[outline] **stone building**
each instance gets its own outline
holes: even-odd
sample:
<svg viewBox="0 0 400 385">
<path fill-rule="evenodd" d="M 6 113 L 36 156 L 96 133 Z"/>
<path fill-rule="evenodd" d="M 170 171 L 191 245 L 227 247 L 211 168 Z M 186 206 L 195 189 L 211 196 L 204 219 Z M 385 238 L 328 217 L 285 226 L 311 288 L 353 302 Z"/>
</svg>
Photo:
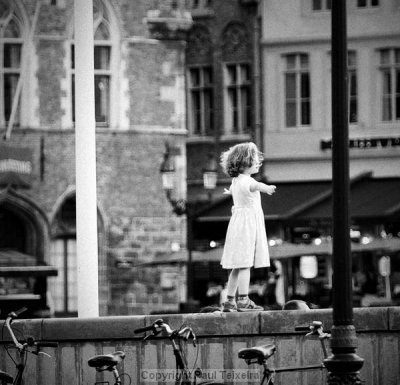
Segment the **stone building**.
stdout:
<svg viewBox="0 0 400 385">
<path fill-rule="evenodd" d="M 170 2 L 139 0 L 135 1 L 94 0 L 94 53 L 99 259 L 100 314 L 139 314 L 159 310 L 169 311 L 177 309 L 184 296 L 184 274 L 179 271 L 169 272 L 168 279 L 162 278 L 162 268 L 137 268 L 144 263 L 155 260 L 159 255 L 185 248 L 185 218 L 174 215 L 163 190 L 159 171 L 167 143 L 174 152 L 177 172 L 176 191 L 185 197 L 185 141 L 186 137 L 184 73 L 185 32 L 192 22 L 189 14 Z M 12 299 L 33 308 L 48 308 L 57 315 L 74 315 L 77 309 L 76 260 L 74 120 L 74 50 L 73 1 L 0 0 L 1 79 L 0 130 L 6 139 L 0 145 L 0 244 L 1 278 L 0 300 L 4 309 Z"/>
</svg>

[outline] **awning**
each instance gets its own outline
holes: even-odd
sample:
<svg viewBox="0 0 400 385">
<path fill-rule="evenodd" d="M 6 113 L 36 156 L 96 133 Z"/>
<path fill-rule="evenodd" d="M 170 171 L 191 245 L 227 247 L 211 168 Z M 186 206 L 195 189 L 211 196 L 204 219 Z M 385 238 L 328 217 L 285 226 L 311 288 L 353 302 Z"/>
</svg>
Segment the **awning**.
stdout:
<svg viewBox="0 0 400 385">
<path fill-rule="evenodd" d="M 351 185 L 350 194 L 350 214 L 352 218 L 359 219 L 386 218 L 400 215 L 400 178 L 365 178 Z M 295 219 L 330 219 L 332 216 L 332 195 L 295 215 Z"/>
<path fill-rule="evenodd" d="M 46 276 L 57 276 L 58 272 L 57 268 L 48 265 L 44 263 L 39 265 L 37 261 L 36 257 L 13 250 L 5 249 L 7 250 L 2 249 L 0 252 L 0 276 L 5 277 L 27 276 L 31 277 Z"/>
<path fill-rule="evenodd" d="M 271 196 L 264 194 L 261 195 L 262 199 L 262 205 L 265 216 L 268 220 L 288 218 L 301 210 L 331 194 L 331 181 L 311 181 L 309 182 L 288 182 L 274 183 L 277 187 L 276 194 Z M 217 201 L 211 206 L 201 212 L 196 221 L 201 222 L 228 221 L 231 216 L 232 200 L 231 196 L 227 196 Z"/>
<path fill-rule="evenodd" d="M 322 219 L 323 220 L 332 220 L 332 183 L 328 181 L 311 181 L 307 182 L 296 182 L 274 183 L 277 187 L 276 193 L 272 197 L 262 193 L 262 205 L 266 220 L 297 220 L 302 221 Z M 350 213 L 352 218 L 358 219 L 387 218 L 400 215 L 400 178 L 372 178 L 371 174 L 367 173 L 352 180 L 350 184 Z M 232 198 L 228 196 L 211 205 L 200 213 L 195 220 L 199 222 L 205 222 L 228 221 L 231 216 Z"/>
<path fill-rule="evenodd" d="M 311 244 L 297 244 L 285 242 L 283 244 L 269 247 L 269 250 L 271 259 L 286 259 L 306 255 L 332 255 L 332 242 L 324 242 L 319 245 Z M 388 238 L 386 239 L 373 239 L 367 244 L 351 242 L 351 250 L 353 253 L 368 252 L 377 252 L 391 254 L 400 251 L 400 238 Z M 161 254 L 152 261 L 140 264 L 134 267 L 161 265 L 166 264 L 188 263 L 188 251 L 183 252 Z M 192 251 L 192 262 L 220 262 L 222 255 L 222 248 L 216 248 L 205 251 Z"/>
</svg>

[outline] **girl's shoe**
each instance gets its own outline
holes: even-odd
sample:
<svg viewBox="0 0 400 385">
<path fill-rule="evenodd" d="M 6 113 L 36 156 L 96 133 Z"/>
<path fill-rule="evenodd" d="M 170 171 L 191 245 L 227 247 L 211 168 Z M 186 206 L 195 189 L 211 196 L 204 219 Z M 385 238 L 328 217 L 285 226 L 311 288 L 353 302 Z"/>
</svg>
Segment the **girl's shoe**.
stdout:
<svg viewBox="0 0 400 385">
<path fill-rule="evenodd" d="M 248 298 L 248 299 L 241 301 L 237 301 L 237 311 L 241 312 L 256 311 L 262 311 L 265 309 L 261 306 L 256 305 L 253 301 Z"/>
<path fill-rule="evenodd" d="M 227 301 L 222 304 L 222 311 L 225 312 L 235 312 L 237 311 L 237 307 L 236 303 L 231 302 Z"/>
</svg>

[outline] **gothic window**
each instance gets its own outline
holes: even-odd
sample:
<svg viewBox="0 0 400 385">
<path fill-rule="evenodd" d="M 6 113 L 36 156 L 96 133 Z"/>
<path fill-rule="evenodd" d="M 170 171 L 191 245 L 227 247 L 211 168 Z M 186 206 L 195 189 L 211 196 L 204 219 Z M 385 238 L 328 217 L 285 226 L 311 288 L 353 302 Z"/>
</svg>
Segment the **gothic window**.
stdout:
<svg viewBox="0 0 400 385">
<path fill-rule="evenodd" d="M 106 8 L 101 0 L 96 0 L 93 2 L 94 14 L 94 81 L 95 103 L 95 118 L 97 126 L 109 126 L 110 122 L 110 109 L 111 91 L 112 73 L 110 63 L 111 65 L 112 46 L 109 16 Z M 74 46 L 72 43 L 71 50 L 72 107 L 72 119 L 75 123 L 75 79 Z"/>
<path fill-rule="evenodd" d="M 213 49 L 210 32 L 207 28 L 201 25 L 195 25 L 190 31 L 188 36 L 188 40 L 186 52 L 187 62 L 189 64 L 197 64 L 204 63 L 211 64 L 212 62 Z"/>
<path fill-rule="evenodd" d="M 231 61 L 239 61 L 248 60 L 250 53 L 250 40 L 247 29 L 242 23 L 236 22 L 230 22 L 224 30 L 222 34 L 222 53 L 224 62 Z"/>
<path fill-rule="evenodd" d="M 189 115 L 191 130 L 193 135 L 205 136 L 206 135 L 211 135 L 214 129 L 214 110 L 213 87 L 213 72 L 211 66 L 197 66 L 189 69 L 189 108 L 190 112 Z"/>
<path fill-rule="evenodd" d="M 76 242 L 76 207 L 75 194 L 66 199 L 58 211 L 52 226 L 52 230 L 54 237 L 51 243 L 50 259 L 50 263 L 58 269 L 58 276 L 49 278 L 48 284 L 51 295 L 53 309 L 57 315 L 74 315 L 77 311 L 77 265 Z"/>
<path fill-rule="evenodd" d="M 225 115 L 225 134 L 239 134 L 248 133 L 251 127 L 251 88 L 250 65 L 246 63 L 241 63 L 239 64 L 227 64 L 225 68 L 225 83 L 226 89 L 225 98 L 226 102 Z"/>
<path fill-rule="evenodd" d="M 23 39 L 22 32 L 22 24 L 16 13 L 14 2 L 7 0 L 0 0 L 0 125 L 5 126 L 10 119 L 12 113 L 14 113 L 14 124 L 19 125 L 19 105 L 14 103 L 15 97 L 18 97 L 17 93 L 17 89 L 21 73 Z"/>
</svg>

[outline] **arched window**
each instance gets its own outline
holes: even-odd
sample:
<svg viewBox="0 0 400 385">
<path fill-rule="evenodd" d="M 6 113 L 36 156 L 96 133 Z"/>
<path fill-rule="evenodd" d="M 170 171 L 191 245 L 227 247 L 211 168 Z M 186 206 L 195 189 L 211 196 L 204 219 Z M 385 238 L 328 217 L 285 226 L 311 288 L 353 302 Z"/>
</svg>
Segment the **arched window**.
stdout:
<svg viewBox="0 0 400 385">
<path fill-rule="evenodd" d="M 110 103 L 111 97 L 111 88 L 112 78 L 111 61 L 113 52 L 113 46 L 111 34 L 111 16 L 105 3 L 101 0 L 94 0 L 93 5 L 94 27 L 94 80 L 95 102 L 95 118 L 97 126 L 110 126 L 111 114 L 111 107 Z M 74 42 L 71 45 L 71 65 L 72 109 L 72 121 L 75 122 L 75 81 Z"/>
<path fill-rule="evenodd" d="M 54 236 L 51 243 L 50 258 L 50 263 L 58 269 L 58 276 L 49 279 L 48 286 L 48 290 L 51 295 L 51 307 L 55 314 L 59 316 L 76 315 L 77 311 L 77 266 L 76 243 L 76 200 L 74 194 L 67 197 L 59 208 L 52 223 L 52 232 Z"/>
<path fill-rule="evenodd" d="M 0 125 L 4 127 L 9 120 L 11 115 L 13 103 L 15 97 L 18 84 L 21 74 L 22 50 L 23 41 L 22 26 L 21 20 L 17 15 L 15 1 L 5 0 L 0 0 Z M 14 124 L 19 125 L 19 106 L 15 112 Z"/>
<path fill-rule="evenodd" d="M 222 34 L 222 53 L 224 64 L 224 134 L 229 135 L 249 134 L 252 123 L 252 83 L 251 64 L 249 60 L 251 56 L 251 47 L 249 34 L 246 28 L 242 23 L 236 22 L 231 22 L 225 28 Z"/>
<path fill-rule="evenodd" d="M 190 126 L 192 135 L 201 136 L 212 135 L 214 131 L 214 81 L 212 61 L 213 48 L 209 30 L 205 26 L 197 25 L 192 28 L 189 34 L 186 54 L 186 58 L 188 66 L 188 90 L 189 118 Z"/>
</svg>

